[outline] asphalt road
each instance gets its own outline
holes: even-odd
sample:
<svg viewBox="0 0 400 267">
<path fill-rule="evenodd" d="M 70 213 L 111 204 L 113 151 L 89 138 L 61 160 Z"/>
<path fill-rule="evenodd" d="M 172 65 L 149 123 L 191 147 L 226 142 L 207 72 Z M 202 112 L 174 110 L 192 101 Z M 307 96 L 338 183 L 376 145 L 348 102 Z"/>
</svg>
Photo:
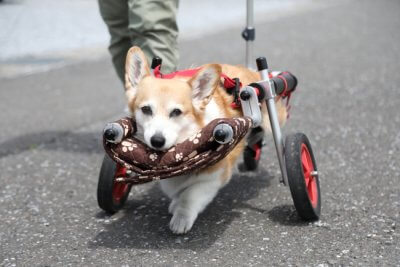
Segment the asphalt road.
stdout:
<svg viewBox="0 0 400 267">
<path fill-rule="evenodd" d="M 190 233 L 184 236 L 174 236 L 168 229 L 169 216 L 167 210 L 168 202 L 156 185 L 150 184 L 134 188 L 125 208 L 110 218 L 98 208 L 95 195 L 99 168 L 103 154 L 99 136 L 104 123 L 121 116 L 124 105 L 122 90 L 108 59 L 76 64 L 39 74 L 0 80 L 1 129 L 0 134 L 0 266 L 148 266 L 152 265 L 171 266 L 339 266 L 400 266 L 400 112 L 400 92 L 398 88 L 400 81 L 400 2 L 395 0 L 370 1 L 327 1 L 325 8 L 300 13 L 257 26 L 256 54 L 268 56 L 270 68 L 291 70 L 299 79 L 299 88 L 293 98 L 291 118 L 284 130 L 288 132 L 303 131 L 310 137 L 319 166 L 323 201 L 321 221 L 314 223 L 302 222 L 295 212 L 289 190 L 278 182 L 279 170 L 271 137 L 264 151 L 263 163 L 257 173 L 237 173 L 230 184 L 221 191 L 215 200 L 199 218 Z M 220 33 L 181 43 L 181 61 L 183 67 L 208 62 L 242 63 L 244 59 L 244 45 L 239 36 L 240 28 L 231 28 Z"/>
</svg>

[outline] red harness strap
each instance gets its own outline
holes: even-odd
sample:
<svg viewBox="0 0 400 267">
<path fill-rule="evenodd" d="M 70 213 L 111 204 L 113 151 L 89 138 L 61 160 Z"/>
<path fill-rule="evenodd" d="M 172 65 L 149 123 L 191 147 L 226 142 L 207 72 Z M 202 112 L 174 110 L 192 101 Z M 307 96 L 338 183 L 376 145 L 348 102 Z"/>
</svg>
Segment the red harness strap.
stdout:
<svg viewBox="0 0 400 267">
<path fill-rule="evenodd" d="M 160 71 L 160 66 L 157 66 L 153 71 L 155 77 L 165 79 L 171 79 L 177 76 L 186 77 L 193 77 L 200 69 L 201 68 L 181 70 L 167 74 L 162 74 Z M 284 91 L 280 96 L 280 97 L 285 98 L 287 98 L 286 106 L 288 113 L 288 117 L 289 115 L 289 111 L 291 107 L 289 104 L 290 96 L 291 96 L 291 92 L 287 90 L 288 87 L 286 79 L 281 75 L 285 72 L 279 73 L 276 77 L 280 79 L 284 82 L 285 86 L 285 90 Z M 236 85 L 235 80 L 229 77 L 225 74 L 221 72 L 221 76 L 224 80 L 223 85 L 226 90 L 232 90 Z M 235 101 L 231 103 L 231 108 L 236 109 L 240 108 L 240 102 L 236 101 Z M 274 77 L 271 72 L 270 74 L 269 72 L 269 78 L 273 78 Z M 241 88 L 243 84 L 239 83 L 239 88 Z"/>
<path fill-rule="evenodd" d="M 153 72 L 155 77 L 165 79 L 171 79 L 175 77 L 175 76 L 190 77 L 194 76 L 200 69 L 200 68 L 195 69 L 191 69 L 183 70 L 178 71 L 167 74 L 162 74 L 160 71 L 160 66 L 157 66 L 154 70 Z"/>
<path fill-rule="evenodd" d="M 182 70 L 178 71 L 167 74 L 162 74 L 160 71 L 160 66 L 157 66 L 153 71 L 155 77 L 165 79 L 171 79 L 177 76 L 186 77 L 191 77 L 195 75 L 200 69 L 201 68 Z M 229 90 L 235 87 L 236 85 L 235 80 L 229 77 L 225 74 L 221 72 L 221 76 L 224 80 L 223 85 L 225 89 Z M 234 108 L 240 108 L 240 104 L 239 106 L 238 103 L 234 101 L 234 102 L 231 103 L 231 107 Z M 240 84 L 240 88 L 242 86 L 241 82 Z"/>
<path fill-rule="evenodd" d="M 162 74 L 160 71 L 160 66 L 157 66 L 154 70 L 153 72 L 155 76 L 155 77 L 165 79 L 171 79 L 175 77 L 176 76 L 187 77 L 191 77 L 195 75 L 200 69 L 201 68 L 182 70 L 178 71 L 167 74 Z M 221 73 L 221 77 L 224 78 L 224 88 L 228 89 L 231 88 L 235 86 L 235 82 L 234 80 L 223 73 Z"/>
</svg>

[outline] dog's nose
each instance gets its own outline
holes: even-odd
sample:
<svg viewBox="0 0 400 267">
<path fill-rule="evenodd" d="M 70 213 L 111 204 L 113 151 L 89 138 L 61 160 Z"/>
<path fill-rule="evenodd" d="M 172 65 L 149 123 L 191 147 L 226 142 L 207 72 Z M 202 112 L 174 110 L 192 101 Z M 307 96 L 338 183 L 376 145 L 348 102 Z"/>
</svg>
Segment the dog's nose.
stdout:
<svg viewBox="0 0 400 267">
<path fill-rule="evenodd" d="M 165 138 L 160 134 L 156 134 L 152 136 L 150 142 L 151 140 L 151 145 L 156 148 L 162 148 L 165 143 Z"/>
</svg>

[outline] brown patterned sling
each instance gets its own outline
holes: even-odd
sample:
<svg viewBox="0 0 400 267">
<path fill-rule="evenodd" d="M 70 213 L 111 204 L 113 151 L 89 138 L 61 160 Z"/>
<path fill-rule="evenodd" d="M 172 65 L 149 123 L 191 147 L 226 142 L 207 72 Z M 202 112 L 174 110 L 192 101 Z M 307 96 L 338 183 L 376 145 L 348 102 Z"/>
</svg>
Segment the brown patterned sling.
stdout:
<svg viewBox="0 0 400 267">
<path fill-rule="evenodd" d="M 167 151 L 158 151 L 152 149 L 134 137 L 136 130 L 136 126 L 135 121 L 131 118 L 127 117 L 114 122 L 121 125 L 124 130 L 123 140 L 117 144 L 109 142 L 103 137 L 103 144 L 106 152 L 114 161 L 122 165 L 133 173 L 123 181 L 127 182 L 137 184 L 178 176 L 199 171 L 205 168 L 213 165 L 225 157 L 243 138 L 246 135 L 252 124 L 251 119 L 246 117 L 216 119 L 212 121 L 194 135 L 186 140 L 172 147 Z M 233 130 L 233 139 L 229 142 L 225 144 L 221 144 L 215 141 L 213 135 L 213 131 L 216 126 L 223 123 L 229 124 Z"/>
</svg>

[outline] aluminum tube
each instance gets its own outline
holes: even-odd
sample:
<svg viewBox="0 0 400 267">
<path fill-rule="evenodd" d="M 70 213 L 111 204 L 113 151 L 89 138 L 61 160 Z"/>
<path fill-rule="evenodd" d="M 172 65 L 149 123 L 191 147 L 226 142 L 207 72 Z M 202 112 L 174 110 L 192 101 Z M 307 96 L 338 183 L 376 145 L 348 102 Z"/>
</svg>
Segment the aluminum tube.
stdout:
<svg viewBox="0 0 400 267">
<path fill-rule="evenodd" d="M 246 67 L 249 69 L 253 69 L 253 41 L 249 41 L 251 40 L 247 41 L 246 42 Z"/>
<path fill-rule="evenodd" d="M 268 88 L 266 88 L 266 98 L 267 98 L 266 102 L 272 131 L 276 149 L 278 159 L 281 171 L 282 177 L 280 181 L 287 185 L 288 183 L 287 173 L 284 155 L 284 147 L 283 138 L 279 123 L 275 102 L 275 97 L 276 95 L 274 87 L 272 86 L 269 78 L 268 69 L 263 70 L 259 71 L 261 77 L 263 81 L 267 83 Z"/>
<path fill-rule="evenodd" d="M 245 26 L 252 28 L 254 27 L 254 14 L 253 16 L 254 11 L 254 7 L 253 0 L 247 0 L 247 25 Z"/>
<path fill-rule="evenodd" d="M 282 182 L 286 185 L 288 185 L 288 181 L 285 161 L 284 156 L 284 146 L 283 139 L 279 123 L 278 116 L 276 111 L 275 100 L 272 98 L 268 99 L 267 100 L 267 105 L 269 116 L 272 131 L 274 139 L 277 154 L 282 176 L 281 182 Z"/>
<path fill-rule="evenodd" d="M 253 0 L 247 0 L 246 28 L 254 28 L 254 4 Z M 247 40 L 246 43 L 246 67 L 250 69 L 252 68 L 253 64 L 253 41 L 251 40 Z"/>
</svg>

